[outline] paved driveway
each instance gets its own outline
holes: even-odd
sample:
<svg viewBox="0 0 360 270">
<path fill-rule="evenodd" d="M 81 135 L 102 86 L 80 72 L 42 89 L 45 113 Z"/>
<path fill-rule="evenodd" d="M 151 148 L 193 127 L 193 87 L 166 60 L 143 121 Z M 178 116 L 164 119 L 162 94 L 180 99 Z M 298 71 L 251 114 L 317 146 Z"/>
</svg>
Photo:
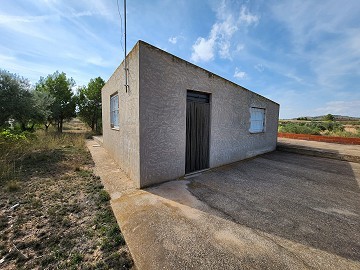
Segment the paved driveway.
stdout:
<svg viewBox="0 0 360 270">
<path fill-rule="evenodd" d="M 144 190 L 128 189 L 119 193 L 115 189 L 111 190 L 111 182 L 118 182 L 126 178 L 107 177 L 104 182 L 112 197 L 112 207 L 136 264 L 139 269 L 360 269 L 360 164 L 282 152 L 273 152 L 259 157 L 212 170 L 191 178 L 169 182 Z M 100 148 L 91 149 L 97 167 L 101 165 L 96 153 Z M 104 154 L 103 161 L 109 167 L 108 158 Z"/>
<path fill-rule="evenodd" d="M 192 194 L 212 208 L 218 211 L 227 218 L 239 224 L 287 239 L 299 243 L 353 260 L 360 261 L 360 184 L 359 172 L 360 164 L 351 163 L 278 152 L 274 152 L 255 159 L 242 162 L 216 170 L 192 179 L 188 187 Z"/>
</svg>

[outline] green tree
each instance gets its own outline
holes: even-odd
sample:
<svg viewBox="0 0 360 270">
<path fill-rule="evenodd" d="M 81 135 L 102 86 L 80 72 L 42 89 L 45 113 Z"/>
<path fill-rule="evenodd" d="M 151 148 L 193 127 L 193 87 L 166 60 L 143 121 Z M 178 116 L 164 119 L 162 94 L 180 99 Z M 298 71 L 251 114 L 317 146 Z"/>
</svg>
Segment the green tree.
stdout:
<svg viewBox="0 0 360 270">
<path fill-rule="evenodd" d="M 334 121 L 335 119 L 335 118 L 332 114 L 328 114 L 324 116 L 324 120 L 327 121 Z"/>
<path fill-rule="evenodd" d="M 42 124 L 45 126 L 45 130 L 47 131 L 49 126 L 50 126 L 52 119 L 52 113 L 51 109 L 55 99 L 50 93 L 37 91 L 33 91 L 34 108 L 35 108 L 36 113 L 34 116 L 34 121 L 37 123 Z"/>
<path fill-rule="evenodd" d="M 33 118 L 36 112 L 33 107 L 34 107 L 34 101 L 32 98 L 32 94 L 30 90 L 30 85 L 28 80 L 15 74 L 9 72 L 4 70 L 0 70 L 0 127 L 6 127 L 9 125 L 9 121 L 14 121 L 20 124 L 22 130 L 28 129 L 29 122 L 33 122 L 30 129 L 32 129 L 34 125 Z"/>
<path fill-rule="evenodd" d="M 67 78 L 64 72 L 60 73 L 57 71 L 54 73 L 49 75 L 45 78 L 41 77 L 40 80 L 36 86 L 36 91 L 47 93 L 51 95 L 55 99 L 50 107 L 51 115 L 48 119 L 55 123 L 59 132 L 62 132 L 63 126 L 63 121 L 71 118 L 75 116 L 76 99 L 75 99 L 73 94 L 72 89 L 75 85 L 75 81 L 71 78 Z"/>
<path fill-rule="evenodd" d="M 82 87 L 78 89 L 77 104 L 78 104 L 79 114 L 80 118 L 91 127 L 92 131 L 100 132 L 101 128 L 101 120 L 102 116 L 101 105 L 102 105 L 101 100 L 101 88 L 105 85 L 105 81 L 100 77 L 90 80 L 87 87 Z"/>
</svg>

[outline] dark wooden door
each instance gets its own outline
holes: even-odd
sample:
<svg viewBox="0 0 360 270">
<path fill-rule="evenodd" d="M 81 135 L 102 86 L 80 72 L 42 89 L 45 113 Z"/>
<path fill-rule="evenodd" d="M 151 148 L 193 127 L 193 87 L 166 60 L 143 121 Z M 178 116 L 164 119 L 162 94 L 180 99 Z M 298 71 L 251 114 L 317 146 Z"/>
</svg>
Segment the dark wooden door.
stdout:
<svg viewBox="0 0 360 270">
<path fill-rule="evenodd" d="M 188 91 L 187 96 L 186 130 L 186 173 L 190 173 L 196 171 L 208 168 L 209 166 L 209 137 L 210 115 L 210 111 L 209 94 L 193 91 Z"/>
</svg>

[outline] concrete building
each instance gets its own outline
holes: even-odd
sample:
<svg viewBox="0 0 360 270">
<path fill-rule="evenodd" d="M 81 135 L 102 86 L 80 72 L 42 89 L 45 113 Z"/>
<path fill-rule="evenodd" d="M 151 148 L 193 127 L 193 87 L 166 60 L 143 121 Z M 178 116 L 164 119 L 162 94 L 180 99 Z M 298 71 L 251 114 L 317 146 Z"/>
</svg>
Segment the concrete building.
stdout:
<svg viewBox="0 0 360 270">
<path fill-rule="evenodd" d="M 128 76 L 128 88 L 125 87 L 125 79 L 124 62 L 119 66 L 102 89 L 103 145 L 139 188 L 181 177 L 189 173 L 230 163 L 271 151 L 276 148 L 279 105 L 272 101 L 201 68 L 142 41 L 139 41 L 127 56 Z"/>
</svg>

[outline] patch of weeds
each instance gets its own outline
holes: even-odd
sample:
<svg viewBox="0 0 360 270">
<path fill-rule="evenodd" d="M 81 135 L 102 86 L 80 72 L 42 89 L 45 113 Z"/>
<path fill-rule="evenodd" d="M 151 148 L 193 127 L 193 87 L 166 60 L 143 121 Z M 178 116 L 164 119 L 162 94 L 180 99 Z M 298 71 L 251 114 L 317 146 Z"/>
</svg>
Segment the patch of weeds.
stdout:
<svg viewBox="0 0 360 270">
<path fill-rule="evenodd" d="M 67 211 L 70 213 L 77 213 L 81 212 L 82 209 L 79 204 L 75 203 L 75 204 L 68 205 L 67 207 Z"/>
<path fill-rule="evenodd" d="M 114 218 L 112 210 L 111 211 L 110 207 L 108 207 L 98 212 L 95 218 L 95 225 L 99 225 L 108 223 L 112 223 L 113 222 L 115 218 Z"/>
<path fill-rule="evenodd" d="M 109 270 L 110 269 L 129 269 L 133 266 L 133 262 L 125 252 L 120 253 L 116 252 L 105 258 L 105 263 Z"/>
<path fill-rule="evenodd" d="M 56 262 L 56 258 L 52 255 L 48 256 L 44 256 L 41 261 L 41 266 L 45 267 L 55 262 Z"/>
<path fill-rule="evenodd" d="M 53 251 L 53 255 L 56 259 L 58 261 L 64 260 L 66 257 L 64 250 L 62 250 L 58 248 L 57 248 Z"/>
<path fill-rule="evenodd" d="M 0 243 L 0 256 L 2 257 L 6 254 L 7 254 L 6 246 L 4 244 Z"/>
<path fill-rule="evenodd" d="M 8 240 L 8 234 L 7 233 L 3 233 L 1 234 L 0 235 L 0 239 L 4 241 Z"/>
<path fill-rule="evenodd" d="M 115 223 L 109 227 L 104 225 L 101 229 L 104 235 L 104 237 L 101 244 L 101 250 L 108 252 L 115 250 L 119 247 L 125 245 L 125 240 L 117 224 Z"/>
<path fill-rule="evenodd" d="M 42 201 L 38 199 L 34 198 L 33 197 L 30 201 L 31 207 L 35 209 L 43 207 L 42 206 Z"/>
<path fill-rule="evenodd" d="M 82 262 L 84 258 L 85 257 L 81 254 L 77 252 L 76 252 L 71 256 L 70 263 L 72 265 L 76 265 Z"/>
<path fill-rule="evenodd" d="M 14 238 L 16 238 L 20 237 L 24 235 L 24 232 L 20 229 L 22 229 L 22 225 L 25 223 L 25 219 L 24 219 L 23 215 L 19 215 L 15 222 L 14 222 L 13 226 L 13 230 Z"/>
<path fill-rule="evenodd" d="M 125 240 L 120 230 L 118 225 L 117 224 L 113 224 L 108 230 L 107 233 L 107 237 L 112 240 L 115 246 L 120 246 L 125 245 Z"/>
<path fill-rule="evenodd" d="M 30 241 L 29 246 L 32 246 L 34 250 L 37 250 L 38 251 L 43 249 L 44 248 L 44 244 L 43 246 L 42 241 L 36 240 L 35 240 L 31 242 Z"/>
<path fill-rule="evenodd" d="M 6 185 L 6 189 L 10 192 L 15 192 L 20 190 L 20 184 L 19 182 L 15 180 L 13 180 L 9 181 Z"/>
<path fill-rule="evenodd" d="M 99 200 L 101 203 L 108 202 L 111 198 L 107 191 L 106 191 L 102 189 L 102 190 L 99 191 L 98 196 Z"/>
<path fill-rule="evenodd" d="M 64 227 L 69 228 L 71 225 L 72 224 L 69 218 L 66 217 L 62 220 L 61 225 Z"/>
<path fill-rule="evenodd" d="M 91 193 L 95 191 L 97 191 L 102 189 L 105 187 L 100 183 L 102 182 L 98 183 L 97 181 L 95 182 L 90 183 L 87 187 L 87 191 Z M 97 176 L 93 175 L 92 176 L 92 180 L 100 180 Z"/>
<path fill-rule="evenodd" d="M 69 241 L 72 245 L 73 241 L 72 239 L 68 239 L 65 237 L 64 239 L 60 234 L 56 234 L 54 235 L 50 235 L 49 238 L 45 239 L 44 244 L 44 245 L 49 246 L 55 246 L 59 244 L 62 240 Z"/>
<path fill-rule="evenodd" d="M 68 236 L 66 237 L 61 239 L 60 243 L 61 247 L 65 248 L 66 249 L 70 249 L 74 246 L 75 242 L 75 241 Z"/>
<path fill-rule="evenodd" d="M 5 229 L 6 227 L 7 229 L 9 218 L 7 216 L 0 216 L 0 231 Z"/>
<path fill-rule="evenodd" d="M 83 170 L 79 169 L 80 170 L 76 171 L 79 176 L 84 177 L 90 177 L 92 173 L 92 172 L 87 170 Z"/>
</svg>

